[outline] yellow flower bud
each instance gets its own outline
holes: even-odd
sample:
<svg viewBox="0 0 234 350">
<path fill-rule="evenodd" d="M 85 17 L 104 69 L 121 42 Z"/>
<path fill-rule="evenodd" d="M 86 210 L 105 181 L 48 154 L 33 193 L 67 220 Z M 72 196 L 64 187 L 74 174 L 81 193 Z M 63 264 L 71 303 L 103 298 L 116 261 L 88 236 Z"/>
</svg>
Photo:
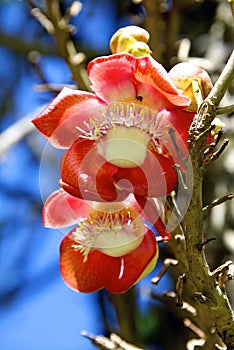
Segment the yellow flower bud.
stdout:
<svg viewBox="0 0 234 350">
<path fill-rule="evenodd" d="M 110 49 L 113 54 L 122 52 L 126 52 L 131 54 L 137 57 L 144 56 L 148 56 L 152 53 L 147 43 L 149 39 L 149 33 L 142 28 L 135 26 L 128 26 L 118 30 L 112 37 L 110 41 Z"/>
<path fill-rule="evenodd" d="M 218 132 L 224 128 L 225 127 L 225 123 L 221 121 L 217 116 L 216 119 L 215 117 L 211 124 L 214 125 L 215 125 L 215 127 L 212 131 L 213 136 L 214 135 L 219 133 Z"/>
<path fill-rule="evenodd" d="M 203 69 L 191 63 L 187 62 L 183 62 L 176 65 L 170 70 L 169 74 L 173 80 L 177 88 L 181 90 L 182 94 L 190 98 L 191 102 L 189 106 L 186 110 L 192 112 L 196 112 L 204 99 L 209 93 L 213 86 L 210 78 L 207 72 Z"/>
<path fill-rule="evenodd" d="M 150 56 L 152 52 L 151 51 L 149 47 L 146 43 L 142 42 L 136 42 L 131 45 L 129 45 L 128 50 L 126 52 L 133 55 L 133 56 L 137 57 L 146 56 Z"/>
</svg>

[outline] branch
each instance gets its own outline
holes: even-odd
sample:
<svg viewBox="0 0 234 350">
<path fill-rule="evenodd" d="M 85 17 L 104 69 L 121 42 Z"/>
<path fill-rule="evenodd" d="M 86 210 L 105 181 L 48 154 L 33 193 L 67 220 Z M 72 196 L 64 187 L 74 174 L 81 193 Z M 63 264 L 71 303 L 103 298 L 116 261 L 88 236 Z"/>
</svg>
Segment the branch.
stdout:
<svg viewBox="0 0 234 350">
<path fill-rule="evenodd" d="M 23 36 L 9 34 L 2 31 L 0 31 L 0 45 L 9 48 L 13 51 L 18 54 L 27 54 L 33 51 L 39 52 L 42 54 L 50 55 L 54 57 L 57 53 L 54 46 L 53 45 L 49 45 L 45 43 L 35 39 L 33 42 L 29 42 L 25 40 Z"/>
<path fill-rule="evenodd" d="M 228 1 L 230 5 L 233 17 L 234 20 L 234 0 L 228 0 Z"/>
<path fill-rule="evenodd" d="M 163 267 L 156 277 L 152 278 L 151 283 L 155 285 L 157 285 L 161 279 L 165 274 L 168 270 L 170 266 L 176 266 L 178 264 L 178 260 L 168 258 L 164 260 L 163 263 L 164 266 Z"/>
<path fill-rule="evenodd" d="M 130 342 L 138 342 L 139 344 L 140 339 L 138 339 L 139 335 L 137 332 L 136 323 L 136 315 L 135 313 L 137 309 L 136 300 L 136 292 L 135 288 L 132 288 L 126 292 L 122 294 L 109 294 L 110 303 L 111 302 L 115 309 L 118 322 L 119 332 L 120 336 Z"/>
<path fill-rule="evenodd" d="M 226 114 L 233 113 L 234 113 L 234 104 L 229 106 L 217 108 L 216 111 L 216 115 Z"/>
<path fill-rule="evenodd" d="M 206 99 L 210 103 L 217 107 L 222 99 L 231 82 L 234 77 L 234 49 L 221 74 L 216 82 L 214 86 L 209 94 Z"/>
<path fill-rule="evenodd" d="M 69 67 L 73 78 L 77 83 L 80 90 L 90 91 L 90 83 L 86 72 L 84 63 L 85 59 L 85 53 L 77 52 L 73 41 L 71 37 L 71 27 L 67 21 L 69 16 L 62 17 L 60 10 L 59 4 L 59 0 L 46 0 L 46 11 L 44 12 L 36 7 L 33 8 L 32 13 L 48 32 L 54 36 L 58 49 L 59 54 L 67 63 Z"/>
<path fill-rule="evenodd" d="M 85 337 L 91 340 L 92 343 L 100 349 L 103 350 L 144 350 L 140 348 L 126 342 L 116 334 L 112 333 L 109 338 L 102 336 L 98 336 L 90 335 L 86 332 L 84 330 L 81 334 Z"/>
<path fill-rule="evenodd" d="M 163 31 L 163 23 L 159 9 L 158 3 L 156 1 L 148 0 L 144 0 L 144 6 L 147 12 L 147 15 L 144 22 L 144 27 L 150 35 L 150 45 L 153 55 L 154 58 L 160 62 L 162 62 L 163 52 L 163 48 L 162 41 L 160 35 Z"/>
<path fill-rule="evenodd" d="M 200 347 L 204 345 L 206 341 L 205 339 L 205 335 L 203 331 L 196 326 L 191 320 L 186 318 L 185 320 L 184 318 L 184 325 L 193 331 L 199 338 L 200 339 L 192 339 L 187 342 L 186 347 L 187 350 L 195 350 L 193 349 L 197 346 L 201 346 Z"/>
<path fill-rule="evenodd" d="M 6 47 L 10 49 L 16 53 L 22 55 L 20 54 L 26 55 L 32 52 L 37 52 L 41 54 L 41 55 L 54 56 L 54 57 L 58 55 L 58 51 L 55 45 L 48 44 L 46 41 L 40 40 L 40 38 L 36 38 L 32 41 L 26 41 L 24 37 L 3 32 L 4 31 L 0 30 L 0 45 Z M 91 48 L 84 48 L 81 43 L 75 42 L 76 51 L 80 52 L 85 50 L 86 57 L 91 58 L 96 55 L 96 51 Z M 108 52 L 104 52 L 104 54 L 108 54 Z"/>
<path fill-rule="evenodd" d="M 221 276 L 223 278 L 223 282 L 227 282 L 225 281 L 234 279 L 234 266 L 233 262 L 229 260 L 230 261 L 228 261 L 210 273 L 210 275 L 216 278 L 216 277 Z"/>
<path fill-rule="evenodd" d="M 192 305 L 187 303 L 188 302 L 183 301 L 183 305 L 178 307 L 177 302 L 178 298 L 175 292 L 165 292 L 161 295 L 156 294 L 152 292 L 151 293 L 151 297 L 155 299 L 168 304 L 170 308 L 175 307 L 175 309 L 178 313 L 178 310 L 182 312 L 188 316 L 194 316 L 194 318 L 197 314 L 196 310 Z"/>
<path fill-rule="evenodd" d="M 198 155 L 197 149 L 199 149 L 199 152 L 204 152 L 206 147 L 206 143 L 207 137 L 213 126 L 212 122 L 216 116 L 216 109 L 218 106 L 229 86 L 234 76 L 234 51 L 233 51 L 224 69 L 209 94 L 201 105 L 199 111 L 195 116 L 192 124 L 189 131 L 190 147 L 189 146 L 190 154 L 194 151 L 195 147 L 194 159 L 200 163 L 199 170 L 204 160 L 203 158 Z"/>
<path fill-rule="evenodd" d="M 191 200 L 185 219 L 185 228 L 184 233 L 186 242 L 185 255 L 188 266 L 188 270 L 184 271 L 179 270 L 178 272 L 182 277 L 184 272 L 186 273 L 186 284 L 180 289 L 179 298 L 181 302 L 184 299 L 183 292 L 186 297 L 186 301 L 196 309 L 197 313 L 196 319 L 192 320 L 196 325 L 205 335 L 205 343 L 202 345 L 204 350 L 209 350 L 224 344 L 229 348 L 234 348 L 234 316 L 224 289 L 218 289 L 216 286 L 217 281 L 211 274 L 206 260 L 203 243 L 207 241 L 204 232 L 204 224 L 205 214 L 203 208 L 202 190 L 204 169 L 203 165 L 207 155 L 207 138 L 212 128 L 211 124 L 216 115 L 216 108 L 219 104 L 229 86 L 234 75 L 234 52 L 232 54 L 219 78 L 208 96 L 202 104 L 198 114 L 195 117 L 189 131 L 189 152 L 193 170 L 190 169 L 186 173 L 187 180 L 192 176 L 189 172 L 193 171 L 193 193 Z M 212 158 L 217 158 L 225 146 L 222 146 Z M 212 206 L 217 204 L 217 202 L 207 207 L 206 211 L 211 209 Z M 190 342 L 191 350 L 198 343 L 194 344 Z M 175 258 L 179 260 L 178 268 L 181 260 L 176 254 Z"/>
<path fill-rule="evenodd" d="M 31 113 L 27 115 L 13 124 L 0 134 L 0 158 L 3 156 L 8 149 L 21 140 L 35 129 L 34 125 L 31 122 L 33 115 L 35 115 L 39 113 L 39 111 L 44 107 L 40 107 L 33 112 L 35 113 Z"/>
<path fill-rule="evenodd" d="M 206 166 L 211 162 L 217 160 L 223 152 L 227 146 L 229 142 L 229 140 L 228 139 L 224 139 L 224 140 L 222 144 L 218 150 L 207 157 L 205 158 L 204 162 L 204 166 Z"/>
<path fill-rule="evenodd" d="M 223 203 L 228 200 L 232 200 L 234 197 L 234 193 L 231 193 L 215 200 L 208 205 L 203 208 L 203 211 L 206 212 L 206 215 L 210 212 L 212 208 Z"/>
</svg>

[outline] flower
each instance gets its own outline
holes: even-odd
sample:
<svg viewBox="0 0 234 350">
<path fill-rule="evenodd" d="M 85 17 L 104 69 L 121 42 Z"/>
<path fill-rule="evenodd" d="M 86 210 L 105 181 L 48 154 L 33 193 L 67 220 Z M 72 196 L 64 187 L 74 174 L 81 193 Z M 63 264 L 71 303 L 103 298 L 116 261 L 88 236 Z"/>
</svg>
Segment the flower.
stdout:
<svg viewBox="0 0 234 350">
<path fill-rule="evenodd" d="M 60 250 L 60 268 L 61 274 L 66 284 L 71 288 L 77 291 L 89 293 L 105 288 L 112 293 L 120 293 L 124 292 L 153 270 L 158 258 L 158 248 L 152 226 L 143 219 L 147 218 L 131 194 L 125 201 L 112 203 L 88 202 L 72 196 L 61 189 L 54 192 L 47 200 L 44 206 L 43 213 L 43 219 L 45 227 L 60 228 L 77 224 L 62 240 Z"/>
<path fill-rule="evenodd" d="M 182 154 L 186 155 L 187 149 L 187 134 L 194 114 L 183 110 L 190 104 L 189 99 L 181 94 L 168 74 L 162 66 L 150 56 L 136 57 L 126 53 L 119 53 L 112 55 L 95 59 L 88 64 L 88 72 L 95 94 L 64 88 L 61 92 L 33 121 L 35 125 L 49 140 L 53 146 L 60 148 L 68 148 L 63 158 L 61 169 L 62 179 L 60 183 L 63 188 L 72 195 L 91 200 L 119 201 L 130 192 L 147 197 L 161 196 L 171 192 L 175 187 L 177 180 L 177 175 L 173 167 L 175 163 L 182 164 L 176 148 L 181 147 Z M 177 146 L 171 141 L 170 129 L 174 129 Z"/>
<path fill-rule="evenodd" d="M 207 97 L 213 86 L 212 82 L 209 75 L 204 69 L 189 62 L 182 62 L 175 65 L 169 72 L 170 77 L 172 78 L 177 88 L 185 95 L 190 98 L 190 105 L 185 109 L 189 111 L 197 112 L 199 105 Z"/>
<path fill-rule="evenodd" d="M 150 48 L 147 44 L 149 40 L 149 33 L 144 29 L 140 27 L 134 26 L 126 26 L 128 27 L 121 28 L 113 35 L 110 41 L 110 49 L 113 54 L 121 52 L 126 52 L 131 54 L 136 57 L 145 56 L 150 56 L 151 52 Z"/>
</svg>

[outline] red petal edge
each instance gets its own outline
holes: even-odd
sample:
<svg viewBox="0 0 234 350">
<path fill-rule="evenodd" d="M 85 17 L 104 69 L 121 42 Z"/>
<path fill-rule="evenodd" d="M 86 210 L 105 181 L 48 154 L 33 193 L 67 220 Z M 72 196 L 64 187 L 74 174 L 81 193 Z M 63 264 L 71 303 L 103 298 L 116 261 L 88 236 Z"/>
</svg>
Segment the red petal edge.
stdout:
<svg viewBox="0 0 234 350">
<path fill-rule="evenodd" d="M 180 92 L 176 87 L 173 81 L 163 66 L 156 61 L 151 57 L 139 57 L 136 63 L 136 67 L 134 73 L 135 78 L 143 84 L 148 84 L 154 87 L 158 90 L 173 104 L 177 106 L 183 107 L 187 107 L 190 103 L 190 99 L 180 93 Z"/>
<path fill-rule="evenodd" d="M 96 107 L 100 107 L 104 102 L 96 96 L 94 94 L 77 90 L 66 88 L 64 88 L 51 103 L 35 118 L 32 121 L 37 128 L 49 141 L 55 148 L 67 148 L 77 139 L 80 133 L 77 128 L 78 126 L 84 129 L 86 128 L 84 121 L 89 121 L 92 114 L 90 111 Z"/>
</svg>

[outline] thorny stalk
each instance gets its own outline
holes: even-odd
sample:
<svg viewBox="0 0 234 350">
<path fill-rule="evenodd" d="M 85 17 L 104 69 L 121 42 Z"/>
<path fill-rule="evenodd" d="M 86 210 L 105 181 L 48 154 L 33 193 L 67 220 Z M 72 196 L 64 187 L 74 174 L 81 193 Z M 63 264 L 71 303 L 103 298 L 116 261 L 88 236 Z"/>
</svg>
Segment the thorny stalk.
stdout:
<svg viewBox="0 0 234 350">
<path fill-rule="evenodd" d="M 222 99 L 234 76 L 234 51 L 230 57 L 223 71 L 208 96 L 201 105 L 198 115 L 196 115 L 189 131 L 189 152 L 193 168 L 194 183 L 192 196 L 185 220 L 185 229 L 184 233 L 186 242 L 186 250 L 185 254 L 188 262 L 188 271 L 185 272 L 186 278 L 186 283 L 184 287 L 187 301 L 192 303 L 197 312 L 197 316 L 193 320 L 194 324 L 204 333 L 202 348 L 205 350 L 210 350 L 216 347 L 226 345 L 229 349 L 234 349 L 234 316 L 226 295 L 225 288 L 221 289 L 216 277 L 210 273 L 206 259 L 204 249 L 198 249 L 199 246 L 204 247 L 205 236 L 204 231 L 204 223 L 205 215 L 203 207 L 202 188 L 204 169 L 205 171 L 206 149 L 207 131 L 210 130 L 211 124 L 216 115 L 216 108 Z M 215 205 L 232 198 L 232 195 L 220 199 L 207 206 L 206 210 L 210 210 Z M 210 160 L 215 160 L 221 153 L 227 141 L 214 153 Z M 190 174 L 187 173 L 187 179 Z"/>
</svg>

